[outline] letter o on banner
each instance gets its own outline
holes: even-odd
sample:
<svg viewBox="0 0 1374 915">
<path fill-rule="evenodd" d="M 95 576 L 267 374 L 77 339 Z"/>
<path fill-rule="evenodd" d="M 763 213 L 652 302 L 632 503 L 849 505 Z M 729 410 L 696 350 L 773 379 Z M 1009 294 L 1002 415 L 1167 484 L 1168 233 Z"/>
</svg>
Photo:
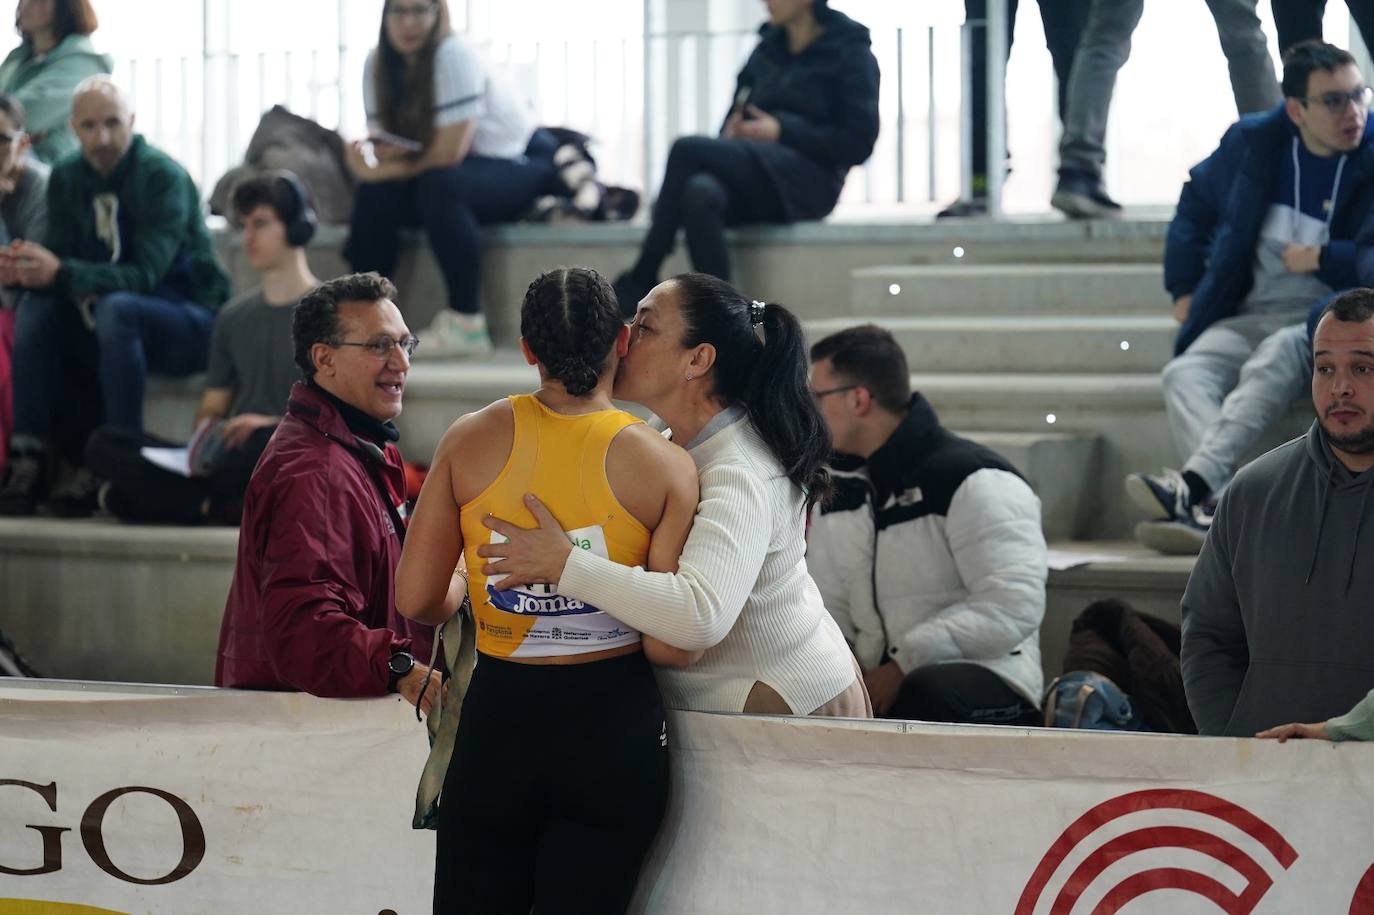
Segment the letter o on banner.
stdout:
<svg viewBox="0 0 1374 915">
<path fill-rule="evenodd" d="M 122 881 L 140 885 L 160 885 L 174 882 L 188 876 L 204 858 L 207 848 L 204 830 L 194 812 L 186 802 L 171 793 L 153 787 L 129 786 L 111 790 L 97 797 L 89 806 L 82 817 L 80 832 L 84 846 L 92 861 L 104 872 Z M 112 861 L 106 849 L 102 830 L 104 817 L 113 802 L 124 795 L 137 792 L 156 796 L 170 805 L 178 817 L 183 843 L 182 856 L 175 868 L 165 875 L 157 878 L 138 878 L 123 872 Z"/>
</svg>

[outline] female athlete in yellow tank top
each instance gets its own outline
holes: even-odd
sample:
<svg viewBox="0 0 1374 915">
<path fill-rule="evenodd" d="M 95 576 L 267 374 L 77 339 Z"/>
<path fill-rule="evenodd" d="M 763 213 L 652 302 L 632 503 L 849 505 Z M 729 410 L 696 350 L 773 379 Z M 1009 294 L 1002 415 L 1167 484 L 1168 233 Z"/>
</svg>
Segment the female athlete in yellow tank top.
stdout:
<svg viewBox="0 0 1374 915">
<path fill-rule="evenodd" d="M 440 803 L 435 911 L 524 911 L 552 898 L 579 911 L 622 911 L 629 902 L 642 860 L 661 820 L 667 791 L 666 726 L 658 691 L 644 654 L 656 663 L 690 664 L 691 655 L 645 637 L 596 608 L 558 595 L 555 581 L 516 588 L 473 571 L 467 586 L 477 624 L 478 661 L 464 700 L 458 736 Z M 620 563 L 673 572 L 698 504 L 697 474 L 688 454 L 611 404 L 610 387 L 629 342 L 611 287 L 593 270 L 574 268 L 548 272 L 531 283 L 521 310 L 521 353 L 539 370 L 541 385 L 534 394 L 513 396 L 457 420 L 443 437 L 408 529 L 397 575 L 397 608 L 406 617 L 430 624 L 445 622 L 461 604 L 464 580 L 452 573 L 465 552 L 469 570 L 481 569 L 475 549 L 494 535 L 480 523 L 488 513 L 519 518 L 526 493 L 536 494 L 550 508 L 573 543 Z M 560 867 L 569 848 L 596 867 Z"/>
</svg>

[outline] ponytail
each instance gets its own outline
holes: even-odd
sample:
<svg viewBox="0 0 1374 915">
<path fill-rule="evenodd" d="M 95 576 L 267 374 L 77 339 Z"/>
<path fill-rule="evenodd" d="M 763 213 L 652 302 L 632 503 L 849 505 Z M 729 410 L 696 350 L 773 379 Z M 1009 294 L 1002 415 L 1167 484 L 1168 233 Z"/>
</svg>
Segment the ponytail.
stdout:
<svg viewBox="0 0 1374 915">
<path fill-rule="evenodd" d="M 672 279 L 681 293 L 681 307 L 685 324 L 683 345 L 689 347 L 709 342 L 717 351 L 712 373 L 715 395 L 725 401 L 743 406 L 753 424 L 790 479 L 806 493 L 808 508 L 829 496 L 830 484 L 826 463 L 831 451 L 830 432 L 811 394 L 808 379 L 808 358 L 803 330 L 794 315 L 781 304 L 752 303 L 727 282 L 704 274 L 683 274 Z"/>
</svg>

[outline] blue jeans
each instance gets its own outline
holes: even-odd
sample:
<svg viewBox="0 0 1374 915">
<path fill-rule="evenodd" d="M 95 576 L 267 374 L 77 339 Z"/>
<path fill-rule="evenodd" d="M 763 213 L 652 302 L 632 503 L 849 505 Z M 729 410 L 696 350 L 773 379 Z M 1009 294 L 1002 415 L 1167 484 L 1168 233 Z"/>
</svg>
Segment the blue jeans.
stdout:
<svg viewBox="0 0 1374 915">
<path fill-rule="evenodd" d="M 398 235 L 401 227 L 423 227 L 446 284 L 451 310 L 471 314 L 479 312 L 481 226 L 516 221 L 542 194 L 566 194 L 552 159 L 558 143 L 547 130 L 536 130 L 523 156 L 512 160 L 470 155 L 455 166 L 432 169 L 408 180 L 359 184 L 356 190 L 349 238 L 343 254 L 355 272 L 374 271 L 393 279 L 398 255 Z"/>
<path fill-rule="evenodd" d="M 17 311 L 13 365 L 15 436 L 43 440 L 52 439 L 58 414 L 69 407 L 63 396 L 97 380 L 106 424 L 141 432 L 146 375 L 149 371 L 180 377 L 205 369 L 215 314 L 200 304 L 126 292 L 115 292 L 102 296 L 94 306 L 95 330 L 87 328 L 74 302 L 41 293 L 32 293 L 22 297 Z"/>
</svg>

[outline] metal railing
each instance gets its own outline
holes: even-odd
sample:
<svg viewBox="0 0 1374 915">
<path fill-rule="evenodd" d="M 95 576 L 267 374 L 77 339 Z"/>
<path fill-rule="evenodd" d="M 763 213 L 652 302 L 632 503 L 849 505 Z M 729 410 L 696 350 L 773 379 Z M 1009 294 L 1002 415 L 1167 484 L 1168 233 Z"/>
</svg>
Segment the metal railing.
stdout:
<svg viewBox="0 0 1374 915">
<path fill-rule="evenodd" d="M 596 152 L 604 179 L 655 192 L 672 139 L 685 134 L 716 133 L 733 96 L 735 76 L 758 39 L 755 31 L 649 33 L 639 37 L 581 40 L 547 39 L 485 43 L 486 51 L 534 102 L 541 122 L 583 129 L 597 140 Z M 141 133 L 186 164 L 207 196 L 217 178 L 239 162 L 261 114 L 277 103 L 350 136 L 362 130 L 361 75 L 368 48 L 349 46 L 341 28 L 327 40 L 274 54 L 211 50 L 120 60 L 115 73 L 135 97 Z M 874 50 L 883 74 L 880 98 L 883 126 L 873 157 L 852 174 L 840 206 L 927 204 L 967 192 L 970 184 L 967 57 L 971 31 L 982 23 L 961 26 L 916 26 L 874 31 Z M 988 17 L 990 111 L 1001 110 L 1006 26 L 1004 10 Z M 1002 162 L 1006 147 L 1004 121 L 994 116 L 988 123 L 988 161 Z M 1001 168 L 989 174 L 991 203 L 995 213 L 1002 184 Z M 951 84 L 962 87 L 958 94 L 944 91 Z"/>
</svg>

